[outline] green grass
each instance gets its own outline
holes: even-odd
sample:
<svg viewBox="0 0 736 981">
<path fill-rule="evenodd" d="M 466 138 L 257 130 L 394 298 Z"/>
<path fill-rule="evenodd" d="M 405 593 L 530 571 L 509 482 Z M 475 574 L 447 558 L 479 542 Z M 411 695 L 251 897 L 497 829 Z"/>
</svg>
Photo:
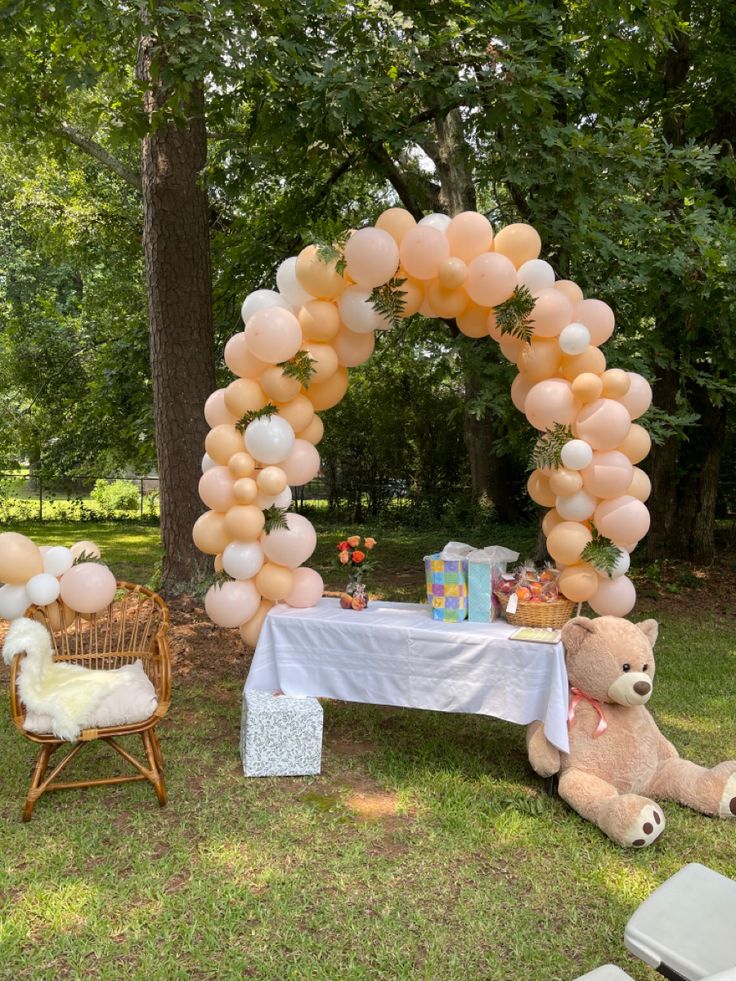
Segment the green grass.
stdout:
<svg viewBox="0 0 736 981">
<path fill-rule="evenodd" d="M 229 633 L 195 619 L 176 636 L 177 666 L 173 707 L 161 727 L 170 805 L 159 811 L 152 791 L 140 785 L 65 792 L 42 799 L 29 826 L 18 822 L 34 751 L 11 727 L 6 711 L 0 718 L 0 978 L 311 979 L 570 979 L 606 961 L 616 962 L 637 979 L 654 978 L 654 973 L 625 955 L 623 927 L 638 903 L 686 862 L 698 861 L 736 877 L 735 827 L 665 802 L 667 831 L 653 847 L 640 852 L 620 850 L 558 799 L 548 798 L 526 762 L 523 728 L 486 718 L 326 702 L 323 775 L 312 778 L 244 780 L 238 757 L 240 699 L 246 668 Z M 685 756 L 709 765 L 736 755 L 736 715 L 733 692 L 736 646 L 733 621 L 694 614 L 692 602 L 682 614 L 661 616 L 653 604 L 639 612 L 663 619 L 652 713 Z M 70 541 L 87 536 L 101 543 L 115 572 L 127 560 L 147 579 L 157 555 L 155 528 L 75 526 L 73 534 L 44 525 L 33 535 L 40 541 Z M 416 577 L 418 558 L 438 543 L 435 536 L 377 532 L 381 569 L 374 574 Z M 207 643 L 223 661 L 211 669 L 201 660 L 187 673 L 190 652 Z M 317 564 L 328 562 L 337 535 L 331 530 L 321 538 Z"/>
</svg>

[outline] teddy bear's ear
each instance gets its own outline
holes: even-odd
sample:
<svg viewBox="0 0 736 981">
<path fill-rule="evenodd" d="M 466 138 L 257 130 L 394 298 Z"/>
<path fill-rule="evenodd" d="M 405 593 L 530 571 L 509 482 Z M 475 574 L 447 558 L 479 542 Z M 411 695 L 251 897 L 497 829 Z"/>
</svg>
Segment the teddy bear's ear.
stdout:
<svg viewBox="0 0 736 981">
<path fill-rule="evenodd" d="M 658 622 L 653 619 L 648 619 L 635 625 L 645 636 L 653 648 L 657 640 L 658 634 Z"/>
<path fill-rule="evenodd" d="M 594 621 L 586 617 L 578 616 L 567 622 L 562 629 L 561 638 L 565 648 L 568 653 L 573 653 L 577 651 L 584 641 L 588 634 L 595 632 L 595 628 Z"/>
</svg>

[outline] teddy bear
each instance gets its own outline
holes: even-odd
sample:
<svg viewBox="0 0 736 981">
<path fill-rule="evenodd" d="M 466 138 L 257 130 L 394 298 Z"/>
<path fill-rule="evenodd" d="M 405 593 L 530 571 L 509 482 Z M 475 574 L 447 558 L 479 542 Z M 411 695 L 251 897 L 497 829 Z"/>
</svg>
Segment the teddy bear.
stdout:
<svg viewBox="0 0 736 981">
<path fill-rule="evenodd" d="M 559 796 L 583 817 L 593 822 L 619 846 L 641 848 L 654 842 L 665 829 L 665 818 L 655 799 L 672 799 L 707 815 L 729 818 L 736 817 L 736 760 L 720 763 L 709 770 L 680 757 L 674 746 L 661 733 L 645 706 L 652 694 L 655 665 L 653 650 L 659 627 L 653 618 L 637 624 L 617 617 L 603 616 L 593 619 L 578 616 L 568 622 L 562 631 L 570 690 L 569 729 L 570 753 L 561 753 L 545 739 L 542 722 L 534 722 L 527 728 L 527 747 L 531 766 L 543 778 L 559 773 Z"/>
</svg>

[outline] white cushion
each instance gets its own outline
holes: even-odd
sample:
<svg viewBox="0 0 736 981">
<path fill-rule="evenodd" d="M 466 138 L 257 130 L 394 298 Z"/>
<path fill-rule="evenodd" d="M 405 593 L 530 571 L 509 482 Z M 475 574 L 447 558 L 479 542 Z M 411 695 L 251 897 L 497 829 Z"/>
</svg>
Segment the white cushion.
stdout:
<svg viewBox="0 0 736 981">
<path fill-rule="evenodd" d="M 107 672 L 120 677 L 121 685 L 104 696 L 81 727 L 83 729 L 112 727 L 140 722 L 151 716 L 157 707 L 158 701 L 154 687 L 144 670 L 143 663 L 139 660 L 132 664 Z M 53 729 L 52 718 L 48 715 L 27 710 L 24 725 L 25 730 L 39 734 L 51 733 Z"/>
</svg>

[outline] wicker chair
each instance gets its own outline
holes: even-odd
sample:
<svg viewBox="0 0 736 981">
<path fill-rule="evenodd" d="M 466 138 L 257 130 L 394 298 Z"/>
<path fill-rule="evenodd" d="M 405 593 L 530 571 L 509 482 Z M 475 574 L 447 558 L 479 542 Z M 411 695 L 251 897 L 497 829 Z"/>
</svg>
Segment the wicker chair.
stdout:
<svg viewBox="0 0 736 981">
<path fill-rule="evenodd" d="M 37 800 L 48 791 L 146 780 L 153 784 L 160 806 L 165 806 L 167 797 L 163 771 L 163 760 L 156 728 L 170 706 L 171 660 L 168 639 L 169 611 L 161 597 L 145 587 L 119 581 L 116 598 L 104 612 L 88 617 L 77 615 L 65 626 L 62 621 L 64 611 L 55 603 L 48 607 L 32 607 L 27 614 L 45 625 L 51 634 L 54 660 L 72 663 L 93 669 L 112 669 L 141 660 L 157 694 L 158 706 L 150 717 L 140 722 L 113 727 L 83 730 L 79 740 L 62 760 L 46 775 L 51 756 L 65 742 L 52 734 L 39 734 L 24 730 L 25 709 L 20 700 L 17 689 L 19 667 L 25 653 L 16 654 L 11 666 L 10 691 L 12 720 L 20 732 L 29 740 L 40 745 L 40 751 L 23 811 L 22 821 L 30 821 Z M 129 775 L 61 782 L 55 779 L 84 747 L 95 740 L 104 740 L 138 772 Z M 137 759 L 117 742 L 116 738 L 140 732 L 145 752 L 145 762 Z"/>
</svg>

